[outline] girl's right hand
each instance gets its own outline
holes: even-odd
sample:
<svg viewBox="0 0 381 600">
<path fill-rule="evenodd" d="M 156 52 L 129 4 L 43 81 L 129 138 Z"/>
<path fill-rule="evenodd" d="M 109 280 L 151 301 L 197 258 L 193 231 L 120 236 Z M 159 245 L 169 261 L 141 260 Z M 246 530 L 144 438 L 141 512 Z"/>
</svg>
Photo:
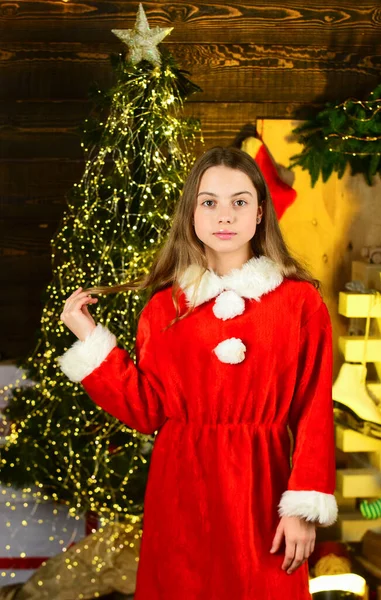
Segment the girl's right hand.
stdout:
<svg viewBox="0 0 381 600">
<path fill-rule="evenodd" d="M 97 302 L 97 298 L 93 298 L 85 292 L 82 292 L 82 287 L 79 287 L 66 301 L 62 312 L 60 316 L 61 320 L 82 342 L 86 337 L 96 326 L 96 324 L 88 309 L 87 305 L 92 304 Z"/>
</svg>

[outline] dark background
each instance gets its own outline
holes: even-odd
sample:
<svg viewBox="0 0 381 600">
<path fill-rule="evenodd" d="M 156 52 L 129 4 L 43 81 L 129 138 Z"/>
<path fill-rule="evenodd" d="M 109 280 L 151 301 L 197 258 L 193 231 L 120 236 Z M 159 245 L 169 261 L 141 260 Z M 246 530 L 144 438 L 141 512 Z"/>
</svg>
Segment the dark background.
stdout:
<svg viewBox="0 0 381 600">
<path fill-rule="evenodd" d="M 0 360 L 22 356 L 33 348 L 42 310 L 41 293 L 51 278 L 50 257 L 50 239 L 56 230 L 65 207 L 65 195 L 82 174 L 84 166 L 78 128 L 89 112 L 88 90 L 94 81 L 103 89 L 112 85 L 113 75 L 108 55 L 126 48 L 110 31 L 114 28 L 125 29 L 134 27 L 138 2 L 102 0 L 16 0 L 0 2 L 0 62 L 1 66 L 0 105 L 0 193 L 1 197 L 0 302 Z M 213 145 L 230 143 L 243 124 L 261 117 L 282 118 L 303 117 L 322 107 L 326 101 L 341 101 L 351 96 L 364 99 L 381 80 L 381 0 L 318 0 L 249 0 L 245 2 L 210 2 L 206 0 L 192 4 L 184 2 L 142 2 L 151 26 L 175 26 L 164 42 L 183 68 L 191 72 L 191 77 L 204 91 L 191 97 L 184 114 L 201 118 L 206 149 Z"/>
</svg>

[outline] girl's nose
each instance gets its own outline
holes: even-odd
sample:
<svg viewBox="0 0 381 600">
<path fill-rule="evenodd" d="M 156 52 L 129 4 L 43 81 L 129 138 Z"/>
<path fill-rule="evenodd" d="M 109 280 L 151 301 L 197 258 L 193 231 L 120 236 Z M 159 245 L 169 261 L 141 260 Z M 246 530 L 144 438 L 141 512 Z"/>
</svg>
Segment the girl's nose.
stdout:
<svg viewBox="0 0 381 600">
<path fill-rule="evenodd" d="M 229 210 L 221 210 L 218 216 L 219 223 L 220 222 L 231 222 L 233 219 L 234 218 L 232 214 Z"/>
</svg>

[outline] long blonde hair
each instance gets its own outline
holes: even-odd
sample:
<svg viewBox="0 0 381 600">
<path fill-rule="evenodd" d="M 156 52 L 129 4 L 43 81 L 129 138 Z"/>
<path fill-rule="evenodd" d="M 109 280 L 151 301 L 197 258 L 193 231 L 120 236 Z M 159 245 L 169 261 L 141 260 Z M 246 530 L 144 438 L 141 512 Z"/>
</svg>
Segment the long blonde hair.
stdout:
<svg viewBox="0 0 381 600">
<path fill-rule="evenodd" d="M 201 266 L 200 275 L 195 283 L 196 292 L 202 276 L 208 266 L 203 244 L 196 235 L 193 224 L 193 217 L 197 202 L 197 195 L 202 175 L 209 167 L 222 165 L 243 171 L 251 180 L 258 194 L 258 205 L 263 207 L 262 219 L 251 242 L 254 255 L 264 255 L 276 262 L 281 268 L 284 277 L 310 282 L 318 289 L 320 284 L 301 263 L 291 256 L 281 233 L 270 193 L 262 174 L 255 160 L 242 150 L 233 146 L 225 147 L 216 146 L 206 151 L 196 160 L 184 184 L 181 196 L 175 209 L 172 226 L 164 244 L 156 254 L 149 272 L 144 278 L 112 286 L 98 286 L 83 290 L 91 294 L 107 294 L 133 290 L 150 290 L 150 296 L 160 290 L 172 285 L 172 298 L 176 311 L 176 316 L 169 326 L 188 315 L 195 306 L 190 306 L 187 312 L 180 316 L 179 301 L 180 286 L 179 281 L 181 276 L 190 264 L 197 264 Z"/>
</svg>

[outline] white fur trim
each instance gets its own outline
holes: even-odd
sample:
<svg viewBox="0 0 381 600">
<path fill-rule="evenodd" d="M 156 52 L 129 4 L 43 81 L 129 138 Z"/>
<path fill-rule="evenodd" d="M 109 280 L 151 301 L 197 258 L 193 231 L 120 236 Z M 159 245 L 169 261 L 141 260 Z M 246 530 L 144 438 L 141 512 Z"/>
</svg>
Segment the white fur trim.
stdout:
<svg viewBox="0 0 381 600">
<path fill-rule="evenodd" d="M 203 275 L 198 289 L 195 301 L 195 306 L 207 301 L 217 296 L 224 289 L 221 283 L 221 278 L 213 271 L 207 270 Z M 191 264 L 186 270 L 180 280 L 180 286 L 186 294 L 188 307 L 191 303 L 195 287 L 194 283 L 191 282 L 197 278 L 202 269 L 202 267 L 196 264 Z"/>
<path fill-rule="evenodd" d="M 91 331 L 83 341 L 79 340 L 74 343 L 65 353 L 57 358 L 60 368 L 69 379 L 74 382 L 79 382 L 92 372 L 96 368 L 101 364 L 110 352 L 117 344 L 116 337 L 105 327 L 98 323 L 96 328 Z"/>
<path fill-rule="evenodd" d="M 240 268 L 233 269 L 225 275 L 221 276 L 217 275 L 213 270 L 208 269 L 202 274 L 201 281 L 195 300 L 195 307 L 215 297 L 225 290 L 233 290 L 240 296 L 253 299 L 259 301 L 260 297 L 276 288 L 283 280 L 283 276 L 281 268 L 275 262 L 264 255 L 257 257 L 252 257 Z M 185 271 L 180 278 L 179 283 L 186 297 L 188 306 L 191 304 L 195 287 L 194 281 L 201 272 L 203 268 L 197 264 L 191 264 Z"/>
<path fill-rule="evenodd" d="M 279 510 L 279 516 L 295 516 L 304 518 L 308 521 L 317 521 L 321 524 L 327 526 L 331 525 L 336 521 L 338 513 L 337 501 L 334 495 L 316 491 L 301 491 L 287 490 L 282 495 L 280 502 L 278 506 Z"/>
<path fill-rule="evenodd" d="M 213 311 L 216 317 L 224 320 L 232 318 L 239 315 L 243 313 L 245 309 L 245 303 L 244 299 L 240 296 L 233 290 L 229 290 L 223 292 L 218 295 L 215 302 L 213 306 Z"/>
<path fill-rule="evenodd" d="M 218 344 L 214 351 L 218 358 L 221 362 L 233 364 L 237 364 L 243 361 L 245 357 L 246 348 L 242 341 L 238 338 L 230 338 L 225 340 Z"/>
</svg>

